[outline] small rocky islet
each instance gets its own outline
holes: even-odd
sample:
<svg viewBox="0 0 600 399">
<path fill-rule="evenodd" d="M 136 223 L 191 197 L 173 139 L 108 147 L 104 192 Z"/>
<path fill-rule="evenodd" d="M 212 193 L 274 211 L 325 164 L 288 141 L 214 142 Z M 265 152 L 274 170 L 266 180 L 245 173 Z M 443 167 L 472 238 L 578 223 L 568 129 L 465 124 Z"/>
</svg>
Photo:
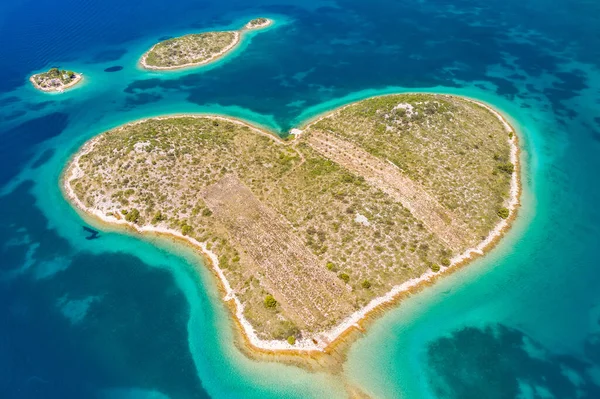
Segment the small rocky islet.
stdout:
<svg viewBox="0 0 600 399">
<path fill-rule="evenodd" d="M 46 92 L 61 92 L 80 83 L 83 79 L 83 74 L 68 70 L 64 70 L 54 67 L 46 72 L 35 74 L 30 77 L 30 80 L 36 89 Z"/>
</svg>

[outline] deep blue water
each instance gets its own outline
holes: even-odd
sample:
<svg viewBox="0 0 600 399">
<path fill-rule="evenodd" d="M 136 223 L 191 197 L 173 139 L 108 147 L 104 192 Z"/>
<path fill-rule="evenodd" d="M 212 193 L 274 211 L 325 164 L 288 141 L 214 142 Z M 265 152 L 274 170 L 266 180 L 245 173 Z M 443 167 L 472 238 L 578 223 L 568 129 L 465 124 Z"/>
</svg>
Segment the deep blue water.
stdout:
<svg viewBox="0 0 600 399">
<path fill-rule="evenodd" d="M 343 397 L 346 382 L 376 397 L 440 398 L 600 398 L 600 390 L 600 126 L 600 2 L 588 0 L 528 1 L 321 1 L 271 0 L 104 2 L 25 0 L 0 3 L 0 344 L 0 396 L 8 398 L 80 398 Z M 255 363 L 243 357 L 231 343 L 234 333 L 211 277 L 191 251 L 160 240 L 144 240 L 91 226 L 64 201 L 58 186 L 63 165 L 86 139 L 131 119 L 176 112 L 218 112 L 241 117 L 282 133 L 312 116 L 355 99 L 381 93 L 412 90 L 450 92 L 485 100 L 508 114 L 520 131 L 525 168 L 523 206 L 515 228 L 490 255 L 404 302 L 373 325 L 351 349 L 342 376 L 315 374 L 273 363 Z M 206 29 L 238 28 L 256 15 L 276 19 L 274 28 L 250 35 L 234 54 L 210 67 L 163 74 L 142 71 L 135 66 L 140 54 L 159 39 Z M 57 96 L 39 93 L 28 85 L 28 75 L 56 65 L 85 73 L 82 86 Z M 92 240 L 85 226 L 100 231 Z"/>
</svg>

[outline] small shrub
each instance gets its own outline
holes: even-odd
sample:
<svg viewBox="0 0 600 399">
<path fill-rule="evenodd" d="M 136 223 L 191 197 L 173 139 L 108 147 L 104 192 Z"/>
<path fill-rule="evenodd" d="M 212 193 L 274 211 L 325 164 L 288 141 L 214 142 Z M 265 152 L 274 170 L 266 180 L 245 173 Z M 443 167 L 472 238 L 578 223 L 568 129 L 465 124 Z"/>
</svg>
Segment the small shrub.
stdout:
<svg viewBox="0 0 600 399">
<path fill-rule="evenodd" d="M 430 269 L 434 272 L 438 272 L 440 270 L 440 266 L 434 263 L 430 264 Z"/>
<path fill-rule="evenodd" d="M 330 261 L 331 262 L 327 262 L 326 266 L 328 270 L 333 271 L 337 271 L 337 268 L 336 268 L 334 263 Z"/>
<path fill-rule="evenodd" d="M 500 218 L 505 219 L 509 216 L 510 213 L 508 209 L 504 207 L 501 207 L 497 212 L 497 214 Z"/>
<path fill-rule="evenodd" d="M 449 258 L 445 257 L 443 258 L 442 258 L 440 262 L 442 266 L 446 267 L 450 266 L 451 262 Z"/>
<path fill-rule="evenodd" d="M 182 227 L 181 231 L 184 236 L 185 236 L 189 235 L 192 231 L 192 227 L 190 225 L 186 224 L 185 223 Z"/>
<path fill-rule="evenodd" d="M 294 345 L 296 341 L 296 338 L 293 336 L 289 336 L 287 337 L 287 341 L 290 345 Z"/>
<path fill-rule="evenodd" d="M 514 164 L 513 164 L 510 162 L 499 164 L 497 168 L 501 171 L 507 174 L 512 174 L 514 171 Z"/>
<path fill-rule="evenodd" d="M 512 139 L 514 134 L 512 133 L 514 132 L 510 132 L 508 133 L 509 139 Z"/>
<path fill-rule="evenodd" d="M 220 256 L 218 260 L 219 261 L 219 265 L 220 267 L 225 269 L 229 268 L 229 262 L 227 257 L 223 255 L 224 256 Z"/>
<path fill-rule="evenodd" d="M 154 215 L 152 220 L 152 224 L 156 224 L 159 222 L 166 220 L 166 216 L 165 216 L 159 211 Z"/>
<path fill-rule="evenodd" d="M 210 209 L 206 208 L 202 211 L 202 216 L 208 217 L 212 215 L 212 211 Z"/>
<path fill-rule="evenodd" d="M 371 283 L 367 280 L 366 279 L 361 283 L 363 284 L 361 284 L 364 289 L 369 289 L 371 287 Z"/>
<path fill-rule="evenodd" d="M 341 273 L 337 276 L 346 283 L 348 283 L 350 279 L 350 276 L 346 273 Z"/>
<path fill-rule="evenodd" d="M 139 221 L 140 215 L 139 210 L 135 208 L 131 210 L 131 211 L 127 213 L 125 217 L 126 221 L 134 223 L 136 223 Z"/>
<path fill-rule="evenodd" d="M 273 308 L 276 307 L 277 303 L 277 302 L 274 297 L 270 294 L 269 294 L 265 296 L 264 303 L 265 307 L 269 308 Z"/>
</svg>

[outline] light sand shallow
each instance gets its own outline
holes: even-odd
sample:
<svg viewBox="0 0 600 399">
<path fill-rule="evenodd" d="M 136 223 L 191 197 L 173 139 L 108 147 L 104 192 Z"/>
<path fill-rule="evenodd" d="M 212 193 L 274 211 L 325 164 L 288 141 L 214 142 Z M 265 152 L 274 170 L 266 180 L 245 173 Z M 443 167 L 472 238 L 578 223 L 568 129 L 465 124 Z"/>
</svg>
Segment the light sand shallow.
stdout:
<svg viewBox="0 0 600 399">
<path fill-rule="evenodd" d="M 223 299 L 235 316 L 234 320 L 239 329 L 239 346 L 252 358 L 275 360 L 301 365 L 311 369 L 326 369 L 336 371 L 343 361 L 345 349 L 349 343 L 361 335 L 367 323 L 378 316 L 387 308 L 396 304 L 406 295 L 417 291 L 430 284 L 443 275 L 452 273 L 495 246 L 514 220 L 517 212 L 521 190 L 520 181 L 520 165 L 517 133 L 499 112 L 485 104 L 471 99 L 466 99 L 489 110 L 502 122 L 508 132 L 513 132 L 513 136 L 509 140 L 511 147 L 510 158 L 516 168 L 511 180 L 510 197 L 507 207 L 510 212 L 509 217 L 499 222 L 486 238 L 476 246 L 451 259 L 451 265 L 437 272 L 429 271 L 417 278 L 412 279 L 394 287 L 385 295 L 374 299 L 364 307 L 351 315 L 334 328 L 297 341 L 294 346 L 284 341 L 260 339 L 251 325 L 243 315 L 244 307 L 231 288 L 220 267 L 217 255 L 210 251 L 205 244 L 171 229 L 151 226 L 140 227 L 113 216 L 108 216 L 97 210 L 86 207 L 75 195 L 69 183 L 83 173 L 78 166 L 78 158 L 94 149 L 95 139 L 87 143 L 77 154 L 66 171 L 63 180 L 64 193 L 79 210 L 108 224 L 128 227 L 138 232 L 165 235 L 190 244 L 201 252 L 207 264 L 218 277 L 223 294 Z M 192 115 L 161 116 L 154 119 L 169 119 L 175 117 L 205 117 L 231 120 L 249 127 L 255 131 L 283 143 L 277 136 L 240 120 L 214 115 Z M 329 113 L 316 120 L 324 119 L 333 113 Z M 140 123 L 145 120 L 131 122 Z"/>
</svg>

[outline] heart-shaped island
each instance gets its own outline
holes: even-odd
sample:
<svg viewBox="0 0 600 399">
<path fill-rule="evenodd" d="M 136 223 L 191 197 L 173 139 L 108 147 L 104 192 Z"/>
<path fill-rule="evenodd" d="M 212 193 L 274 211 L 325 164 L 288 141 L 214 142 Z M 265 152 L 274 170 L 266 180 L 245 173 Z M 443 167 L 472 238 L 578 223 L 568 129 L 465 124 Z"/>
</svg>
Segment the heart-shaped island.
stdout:
<svg viewBox="0 0 600 399">
<path fill-rule="evenodd" d="M 486 105 L 461 97 L 430 94 L 400 94 L 371 98 L 342 107 L 296 130 L 286 140 L 245 122 L 221 116 L 207 115 L 182 115 L 158 117 L 131 123 L 105 132 L 86 143 L 65 170 L 64 189 L 72 203 L 80 209 L 107 222 L 131 226 L 141 232 L 167 233 L 182 238 L 199 248 L 218 275 L 237 320 L 252 347 L 273 350 L 323 350 L 377 307 L 393 301 L 399 294 L 457 266 L 492 245 L 514 216 L 519 194 L 517 137 L 501 115 Z"/>
</svg>

